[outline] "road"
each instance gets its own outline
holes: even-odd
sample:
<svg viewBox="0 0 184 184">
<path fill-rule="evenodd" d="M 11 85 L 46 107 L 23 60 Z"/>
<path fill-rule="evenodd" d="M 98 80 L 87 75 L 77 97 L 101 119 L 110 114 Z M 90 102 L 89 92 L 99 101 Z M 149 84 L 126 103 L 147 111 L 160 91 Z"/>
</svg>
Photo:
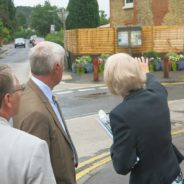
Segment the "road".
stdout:
<svg viewBox="0 0 184 184">
<path fill-rule="evenodd" d="M 88 115 L 93 114 L 97 114 L 99 109 L 103 109 L 108 112 L 119 103 L 122 101 L 121 97 L 113 96 L 110 94 L 105 86 L 90 87 L 79 89 L 73 89 L 63 90 L 62 86 L 61 84 L 61 88 L 57 89 L 55 93 L 58 97 L 60 102 L 61 102 L 63 113 L 66 119 L 70 120 L 69 119 Z M 29 68 L 28 57 L 29 45 L 25 48 L 16 48 L 16 50 L 12 44 L 6 54 L 0 55 L 0 63 L 6 63 L 12 66 L 19 78 L 24 82 L 29 78 L 27 77 L 22 77 L 29 74 Z M 105 184 L 112 183 L 116 184 L 123 183 L 128 183 L 128 177 L 120 176 L 115 173 L 112 166 L 110 161 L 109 163 L 90 173 L 90 180 L 86 181 L 86 184 L 98 183 Z M 168 99 L 169 101 L 173 100 L 182 99 L 184 98 L 184 85 L 177 85 L 173 86 L 167 85 L 166 87 L 168 91 Z M 182 135 L 177 135 L 174 139 L 184 153 L 183 146 Z M 95 154 L 99 154 L 100 152 L 107 151 L 102 149 Z M 91 144 L 90 142 L 86 144 Z M 81 158 L 84 160 L 86 158 Z M 93 149 L 95 148 L 90 148 Z"/>
<path fill-rule="evenodd" d="M 99 109 L 102 109 L 108 112 L 119 103 L 122 101 L 122 97 L 113 96 L 109 93 L 106 87 L 95 87 L 83 89 L 76 89 L 65 91 L 63 92 L 62 86 L 61 84 L 61 89 L 57 89 L 56 93 L 62 105 L 63 113 L 64 114 L 66 119 L 93 114 L 97 113 Z M 30 48 L 28 40 L 27 39 L 27 43 L 26 48 L 14 48 L 13 44 L 10 46 L 8 51 L 5 55 L 1 56 L 0 57 L 0 63 L 6 63 L 12 66 L 18 76 L 22 81 L 22 82 L 26 82 L 28 78 L 22 77 L 29 73 L 28 53 Z M 184 85 L 180 85 L 176 86 L 166 86 L 166 87 L 168 91 L 168 100 L 175 100 L 184 98 Z"/>
</svg>

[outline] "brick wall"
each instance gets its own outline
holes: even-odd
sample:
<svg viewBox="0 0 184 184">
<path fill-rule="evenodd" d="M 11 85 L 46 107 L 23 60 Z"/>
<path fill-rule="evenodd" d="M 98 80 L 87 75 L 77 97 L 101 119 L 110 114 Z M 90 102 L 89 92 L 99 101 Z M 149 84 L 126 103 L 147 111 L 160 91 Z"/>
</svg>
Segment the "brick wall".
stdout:
<svg viewBox="0 0 184 184">
<path fill-rule="evenodd" d="M 111 25 L 112 27 L 116 27 L 128 25 L 139 25 L 143 26 L 152 25 L 179 25 L 184 24 L 184 0 L 134 0 L 134 8 L 127 9 L 123 9 L 124 3 L 123 5 L 123 0 L 110 0 L 110 19 Z"/>
</svg>

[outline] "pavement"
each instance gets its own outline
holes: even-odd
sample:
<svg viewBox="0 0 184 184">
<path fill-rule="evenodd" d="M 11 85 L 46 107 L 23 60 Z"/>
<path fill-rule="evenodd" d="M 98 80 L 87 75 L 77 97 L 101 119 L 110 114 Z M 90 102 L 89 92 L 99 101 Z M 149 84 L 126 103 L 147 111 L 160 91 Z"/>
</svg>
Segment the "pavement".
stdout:
<svg viewBox="0 0 184 184">
<path fill-rule="evenodd" d="M 66 120 L 69 129 L 78 153 L 80 162 L 79 167 L 76 171 L 77 175 L 77 184 L 90 184 L 97 183 L 104 184 L 109 183 L 120 184 L 123 178 L 124 183 L 128 183 L 128 176 L 123 176 L 117 175 L 114 170 L 109 155 L 109 149 L 112 143 L 111 139 L 99 124 L 98 119 L 97 113 L 89 116 L 75 118 Z M 100 86 L 105 86 L 103 78 L 103 74 L 99 74 L 99 80 L 94 82 L 93 77 L 93 73 L 88 73 L 79 75 L 72 73 L 69 71 L 64 71 L 63 79 L 60 84 L 55 87 L 54 91 L 60 90 L 65 91 L 74 89 L 89 88 Z M 184 127 L 184 99 L 179 99 L 181 100 L 169 101 L 169 105 L 171 116 L 172 128 L 173 136 L 177 135 L 177 140 L 174 136 L 173 141 L 184 155 L 184 143 L 183 139 Z M 163 71 L 152 72 L 162 84 L 167 85 L 179 85 L 184 84 L 184 71 L 169 72 L 169 78 L 163 78 Z M 184 173 L 184 163 L 182 163 L 181 167 Z"/>
<path fill-rule="evenodd" d="M 66 120 L 70 132 L 77 150 L 79 156 L 80 166 L 76 171 L 77 175 L 78 184 L 83 184 L 98 183 L 105 184 L 105 182 L 101 182 L 102 178 L 108 178 L 109 183 L 115 183 L 117 176 L 112 168 L 109 156 L 109 149 L 112 143 L 111 139 L 101 127 L 98 122 L 98 117 L 97 113 L 89 116 L 75 118 Z M 99 80 L 94 82 L 93 78 L 93 74 L 85 74 L 79 75 L 72 73 L 69 71 L 64 71 L 63 79 L 58 86 L 54 87 L 54 91 L 62 90 L 63 91 L 72 90 L 70 89 L 88 88 L 98 86 L 105 86 L 102 74 L 99 74 Z M 184 99 L 179 100 L 169 101 L 169 106 L 171 113 L 172 127 L 172 131 L 176 133 L 176 134 L 183 133 L 184 125 Z M 170 72 L 170 78 L 163 78 L 163 72 L 162 71 L 152 73 L 157 77 L 159 81 L 167 85 L 177 85 L 184 84 L 184 71 Z M 15 72 L 21 82 L 26 82 L 30 75 L 30 71 L 28 63 L 22 63 Z M 0 57 L 7 52 L 9 46 L 0 48 Z M 99 170 L 107 171 L 107 175 L 103 175 L 98 176 L 97 173 Z M 181 138 L 179 148 L 184 154 L 184 148 Z M 96 180 L 93 179 L 96 177 Z"/>
</svg>

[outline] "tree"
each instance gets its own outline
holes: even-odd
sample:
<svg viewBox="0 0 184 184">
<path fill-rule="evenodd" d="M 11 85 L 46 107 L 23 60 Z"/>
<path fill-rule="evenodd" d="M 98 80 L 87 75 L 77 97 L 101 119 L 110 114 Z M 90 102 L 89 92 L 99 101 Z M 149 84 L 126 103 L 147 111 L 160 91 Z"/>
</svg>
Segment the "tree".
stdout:
<svg viewBox="0 0 184 184">
<path fill-rule="evenodd" d="M 66 21 L 66 27 L 67 29 L 84 28 L 94 28 L 98 26 L 99 24 L 99 9 L 97 0 L 69 0 L 68 6 L 67 7 L 67 11 L 68 9 L 69 13 L 68 17 Z"/>
<path fill-rule="evenodd" d="M 107 20 L 107 15 L 104 10 L 101 10 L 99 11 L 100 23 L 98 24 L 103 25 L 110 23 L 109 22 L 108 18 Z"/>
<path fill-rule="evenodd" d="M 16 9 L 16 22 L 18 27 L 22 27 L 26 28 L 29 27 L 29 22 L 32 11 L 32 7 L 26 6 L 17 6 Z"/>
<path fill-rule="evenodd" d="M 56 25 L 56 29 L 57 31 L 59 27 L 60 29 L 61 24 L 57 14 L 57 10 L 58 11 L 56 6 L 51 6 L 49 2 L 45 1 L 45 2 L 44 6 L 38 5 L 32 9 L 32 14 L 30 20 L 31 24 L 31 28 L 35 29 L 37 31 L 43 36 L 47 35 L 50 31 L 50 26 L 51 24 L 55 24 Z"/>
<path fill-rule="evenodd" d="M 13 30 L 15 23 L 15 18 L 14 20 L 15 15 L 15 11 L 16 11 L 12 0 L 0 0 L 0 21 L 1 19 L 5 27 L 7 27 L 9 29 Z"/>
<path fill-rule="evenodd" d="M 27 24 L 26 17 L 21 13 L 17 13 L 16 16 L 17 24 L 18 26 L 27 27 L 26 24 Z"/>
</svg>

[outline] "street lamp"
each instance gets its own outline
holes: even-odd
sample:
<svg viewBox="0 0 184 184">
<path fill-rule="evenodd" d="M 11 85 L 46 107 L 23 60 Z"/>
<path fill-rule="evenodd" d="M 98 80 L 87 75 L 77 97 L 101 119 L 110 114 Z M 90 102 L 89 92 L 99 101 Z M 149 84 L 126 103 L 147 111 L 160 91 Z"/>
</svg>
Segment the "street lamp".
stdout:
<svg viewBox="0 0 184 184">
<path fill-rule="evenodd" d="M 65 33 L 66 27 L 66 20 L 69 13 L 68 11 L 63 8 L 62 7 L 61 11 L 59 11 L 57 12 L 58 16 L 63 24 L 64 36 L 64 48 L 67 49 L 65 48 L 66 44 L 66 31 Z"/>
<path fill-rule="evenodd" d="M 55 14 L 54 13 L 57 11 L 55 10 L 48 10 L 49 13 L 53 13 L 53 24 L 51 25 L 50 26 L 50 32 L 53 33 L 55 32 Z"/>
</svg>

